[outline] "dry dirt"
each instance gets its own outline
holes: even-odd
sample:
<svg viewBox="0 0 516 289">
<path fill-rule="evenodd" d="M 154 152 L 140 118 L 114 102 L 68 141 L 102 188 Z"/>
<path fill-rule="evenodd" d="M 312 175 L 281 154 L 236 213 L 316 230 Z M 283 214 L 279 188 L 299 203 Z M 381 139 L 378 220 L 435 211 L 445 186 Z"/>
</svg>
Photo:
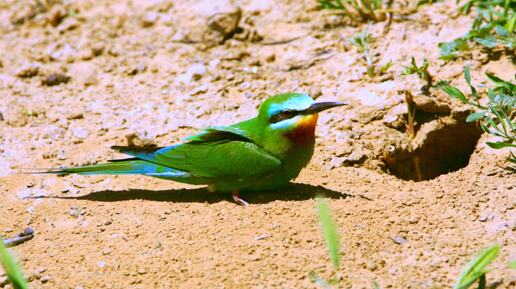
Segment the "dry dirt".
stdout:
<svg viewBox="0 0 516 289">
<path fill-rule="evenodd" d="M 507 268 L 507 262 L 516 258 L 515 236 L 516 220 L 516 178 L 502 167 L 508 151 L 490 151 L 476 127 L 462 124 L 467 110 L 433 89 L 428 97 L 421 94 L 422 82 L 414 76 L 400 77 L 400 73 L 413 55 L 419 62 L 428 57 L 432 76 L 466 87 L 461 75 L 465 63 L 471 66 L 475 84 L 487 84 L 483 74 L 487 69 L 508 80 L 514 77 L 515 66 L 504 53 L 494 58 L 476 49 L 469 58 L 446 63 L 440 60 L 437 44 L 465 34 L 474 16 L 455 16 L 455 0 L 424 6 L 418 11 L 394 18 L 389 30 L 385 30 L 386 22 L 370 23 L 369 32 L 376 38 L 372 48 L 379 67 L 392 60 L 393 65 L 387 73 L 370 81 L 361 54 L 346 40 L 366 26 L 318 9 L 316 1 L 142 1 L 26 1 L 4 0 L 0 3 L 0 224 L 0 236 L 12 237 L 29 225 L 37 232 L 32 240 L 13 248 L 34 288 L 315 288 L 308 276 L 312 270 L 325 277 L 331 276 L 331 266 L 318 226 L 313 197 L 322 193 L 328 197 L 341 233 L 342 262 L 339 274 L 346 288 L 371 288 L 374 279 L 384 288 L 451 288 L 462 266 L 478 250 L 496 241 L 504 247 L 487 278 L 490 288 L 515 288 L 516 274 Z M 319 99 L 348 101 L 351 105 L 320 115 L 316 152 L 311 163 L 287 190 L 242 196 L 253 205 L 245 209 L 233 203 L 229 195 L 208 192 L 201 188 L 139 176 L 65 177 L 15 174 L 22 168 L 42 168 L 98 162 L 120 157 L 108 148 L 116 144 L 171 144 L 205 126 L 228 124 L 254 116 L 256 107 L 268 96 L 289 91 L 304 91 Z M 406 108 L 399 90 L 411 90 L 416 99 L 419 134 L 410 142 L 405 133 Z"/>
</svg>

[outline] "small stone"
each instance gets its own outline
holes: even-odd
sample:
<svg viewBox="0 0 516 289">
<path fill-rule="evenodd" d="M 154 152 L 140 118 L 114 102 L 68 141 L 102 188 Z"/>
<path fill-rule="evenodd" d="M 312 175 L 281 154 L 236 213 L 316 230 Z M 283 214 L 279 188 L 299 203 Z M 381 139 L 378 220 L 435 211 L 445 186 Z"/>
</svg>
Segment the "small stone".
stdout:
<svg viewBox="0 0 516 289">
<path fill-rule="evenodd" d="M 54 27 L 58 26 L 61 22 L 68 14 L 66 10 L 63 6 L 59 5 L 55 5 L 57 6 L 52 7 L 49 13 L 47 20 L 50 25 Z"/>
<path fill-rule="evenodd" d="M 262 240 L 270 237 L 269 235 L 265 234 L 266 235 L 261 235 L 255 236 L 255 239 L 258 240 Z"/>
<path fill-rule="evenodd" d="M 142 19 L 141 23 L 142 27 L 146 28 L 151 26 L 155 24 L 155 23 L 158 19 L 159 16 L 157 12 L 152 11 L 145 13 L 145 14 Z"/>
<path fill-rule="evenodd" d="M 235 33 L 237 32 L 239 23 L 242 17 L 242 10 L 238 6 L 235 10 L 224 13 L 217 13 L 209 17 L 207 21 L 208 27 L 209 28 L 203 36 L 203 42 L 210 44 L 221 44 L 228 39 L 232 38 Z"/>
<path fill-rule="evenodd" d="M 80 111 L 71 111 L 65 115 L 67 120 L 70 120 L 83 119 L 84 117 L 83 113 Z"/>
<path fill-rule="evenodd" d="M 354 150 L 347 156 L 342 158 L 343 163 L 346 164 L 358 164 L 363 162 L 367 157 L 366 153 L 364 151 L 358 150 Z"/>
<path fill-rule="evenodd" d="M 35 206 L 30 206 L 27 208 L 27 212 L 31 214 L 33 214 L 35 212 L 36 208 Z"/>
<path fill-rule="evenodd" d="M 76 17 L 70 17 L 65 19 L 57 29 L 58 31 L 62 33 L 68 31 L 73 30 L 79 27 L 80 25 L 80 23 Z"/>
<path fill-rule="evenodd" d="M 46 196 L 48 194 L 47 192 L 40 189 L 37 189 L 27 188 L 20 191 L 16 194 L 19 199 L 26 199 L 30 197 L 32 197 L 34 198 Z"/>
<path fill-rule="evenodd" d="M 404 238 L 400 236 L 396 236 L 398 235 L 394 236 L 393 235 L 392 239 L 394 242 L 400 245 L 402 245 L 408 242 L 409 241 Z"/>
<path fill-rule="evenodd" d="M 106 266 L 106 262 L 104 261 L 99 261 L 98 263 L 97 261 L 97 266 L 100 268 L 104 268 Z"/>
<path fill-rule="evenodd" d="M 23 232 L 22 231 L 21 235 L 26 236 L 33 235 L 35 232 L 33 228 L 29 227 L 25 228 Z M 45 271 L 41 271 L 39 272 L 43 272 Z"/>
<path fill-rule="evenodd" d="M 252 254 L 254 255 L 250 255 L 246 258 L 250 261 L 259 261 L 260 259 L 260 255 L 256 254 Z"/>
<path fill-rule="evenodd" d="M 191 96 L 193 96 L 206 93 L 208 90 L 208 86 L 206 85 L 202 85 L 194 88 L 190 93 Z"/>
<path fill-rule="evenodd" d="M 60 73 L 52 73 L 44 79 L 43 78 L 42 84 L 47 86 L 51 86 L 58 85 L 62 83 L 67 83 L 71 78 L 70 76 Z"/>
<path fill-rule="evenodd" d="M 126 139 L 129 146 L 147 147 L 151 147 L 156 146 L 155 141 L 155 137 L 157 136 L 153 133 L 147 130 L 143 130 L 127 135 L 126 134 Z"/>
<path fill-rule="evenodd" d="M 94 64 L 90 63 L 82 63 L 79 65 L 74 65 L 69 67 L 68 73 L 75 76 L 74 77 L 74 82 L 87 86 L 94 85 L 98 83 L 98 76 L 97 68 Z"/>
<path fill-rule="evenodd" d="M 39 65 L 35 63 L 24 63 L 21 68 L 16 71 L 15 74 L 17 77 L 24 78 L 30 78 L 36 76 L 39 72 Z"/>
<path fill-rule="evenodd" d="M 59 149 L 56 155 L 56 156 L 58 160 L 66 160 L 67 158 L 66 153 L 63 149 Z"/>
<path fill-rule="evenodd" d="M 46 283 L 51 280 L 51 277 L 48 275 L 44 275 L 46 276 L 42 276 L 40 280 L 42 283 Z"/>
<path fill-rule="evenodd" d="M 5 120 L 2 113 L 0 111 L 0 121 L 4 121 Z"/>
<path fill-rule="evenodd" d="M 102 252 L 103 255 L 107 255 L 111 254 L 112 250 L 109 248 L 104 248 Z"/>
<path fill-rule="evenodd" d="M 39 13 L 41 8 L 36 4 L 31 2 L 19 1 L 20 2 L 13 12 L 10 16 L 9 19 L 12 25 L 20 25 L 33 18 Z"/>
<path fill-rule="evenodd" d="M 141 268 L 139 269 L 138 270 L 138 274 L 143 275 L 147 273 L 147 271 L 145 269 Z"/>
<path fill-rule="evenodd" d="M 54 46 L 50 46 L 47 51 L 49 55 L 53 60 L 69 62 L 73 62 L 77 52 L 76 51 L 69 43 L 65 43 L 62 47 L 62 48 L 58 49 Z M 62 25 L 61 24 L 60 28 L 64 26 Z"/>
<path fill-rule="evenodd" d="M 88 130 L 82 127 L 78 127 L 74 129 L 73 130 L 72 132 L 75 137 L 81 140 L 82 140 L 86 139 L 89 135 L 90 134 Z"/>
<path fill-rule="evenodd" d="M 68 215 L 70 215 L 72 217 L 77 218 L 82 215 L 84 214 L 81 207 L 73 206 L 68 209 Z"/>
<path fill-rule="evenodd" d="M 200 80 L 202 77 L 206 72 L 206 68 L 203 63 L 198 63 L 189 67 L 186 73 L 184 74 L 186 75 L 188 80 L 187 82 L 196 81 Z"/>
<path fill-rule="evenodd" d="M 146 64 L 142 62 L 143 63 L 140 63 L 128 71 L 129 76 L 130 75 L 134 75 L 145 72 L 147 69 L 147 68 Z"/>
<path fill-rule="evenodd" d="M 50 126 L 45 127 L 42 132 L 42 138 L 44 139 L 48 139 L 56 141 L 62 138 L 63 133 L 63 129 L 57 126 L 53 125 L 48 125 Z"/>
<path fill-rule="evenodd" d="M 377 268 L 378 267 L 376 263 L 372 261 L 370 261 L 366 263 L 366 268 L 371 271 L 375 271 Z"/>
<path fill-rule="evenodd" d="M 95 43 L 91 48 L 91 49 L 93 56 L 98 56 L 102 54 L 105 49 L 105 48 L 104 44 L 100 43 Z"/>
</svg>

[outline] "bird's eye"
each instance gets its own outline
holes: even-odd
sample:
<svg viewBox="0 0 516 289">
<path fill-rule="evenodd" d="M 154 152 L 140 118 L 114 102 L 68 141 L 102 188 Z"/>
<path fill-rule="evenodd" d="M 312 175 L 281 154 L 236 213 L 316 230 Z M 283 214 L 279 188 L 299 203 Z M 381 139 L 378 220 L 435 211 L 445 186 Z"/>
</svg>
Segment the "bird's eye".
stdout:
<svg viewBox="0 0 516 289">
<path fill-rule="evenodd" d="M 283 110 L 271 116 L 270 121 L 270 123 L 274 123 L 288 119 L 293 118 L 291 117 L 295 116 L 295 112 L 290 110 Z"/>
</svg>

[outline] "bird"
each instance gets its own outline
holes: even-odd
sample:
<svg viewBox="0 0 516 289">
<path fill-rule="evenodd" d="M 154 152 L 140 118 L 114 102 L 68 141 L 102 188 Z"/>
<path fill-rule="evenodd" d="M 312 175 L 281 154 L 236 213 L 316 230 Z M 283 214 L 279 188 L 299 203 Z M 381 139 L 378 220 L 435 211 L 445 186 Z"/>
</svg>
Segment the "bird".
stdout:
<svg viewBox="0 0 516 289">
<path fill-rule="evenodd" d="M 75 174 L 82 175 L 116 175 L 137 174 L 194 185 L 206 185 L 210 192 L 232 193 L 233 201 L 245 207 L 250 204 L 239 196 L 241 191 L 250 192 L 274 190 L 285 186 L 299 175 L 300 171 L 308 164 L 314 152 L 315 132 L 319 112 L 348 104 L 343 102 L 315 102 L 307 93 L 284 93 L 269 97 L 259 106 L 257 116 L 228 126 L 213 126 L 202 129 L 199 133 L 189 136 L 181 143 L 164 147 L 112 146 L 113 150 L 129 156 L 128 158 L 111 160 L 103 163 L 73 167 L 63 167 L 45 170 L 38 173 L 47 173 L 63 175 Z"/>
</svg>

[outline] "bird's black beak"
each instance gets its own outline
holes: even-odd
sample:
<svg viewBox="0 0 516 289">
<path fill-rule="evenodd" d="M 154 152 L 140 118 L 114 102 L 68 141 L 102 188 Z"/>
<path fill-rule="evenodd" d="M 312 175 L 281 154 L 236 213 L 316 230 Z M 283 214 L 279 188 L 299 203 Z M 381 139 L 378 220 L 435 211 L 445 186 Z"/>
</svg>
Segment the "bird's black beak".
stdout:
<svg viewBox="0 0 516 289">
<path fill-rule="evenodd" d="M 313 104 L 305 110 L 304 109 L 303 114 L 314 114 L 331 108 L 345 105 L 349 105 L 347 103 L 341 102 L 319 102 Z"/>
</svg>

